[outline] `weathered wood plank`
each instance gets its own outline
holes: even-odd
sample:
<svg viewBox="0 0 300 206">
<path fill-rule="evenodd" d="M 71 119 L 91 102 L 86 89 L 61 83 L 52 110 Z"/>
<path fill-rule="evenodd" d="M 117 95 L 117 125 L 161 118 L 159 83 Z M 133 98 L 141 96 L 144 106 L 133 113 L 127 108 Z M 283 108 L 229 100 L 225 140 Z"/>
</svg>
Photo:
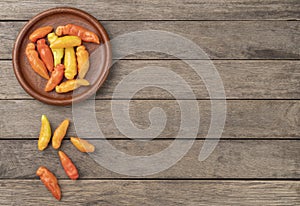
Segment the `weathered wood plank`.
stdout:
<svg viewBox="0 0 300 206">
<path fill-rule="evenodd" d="M 300 178 L 300 142 L 296 140 L 242 140 L 231 141 L 221 140 L 212 154 L 203 162 L 198 161 L 199 152 L 203 144 L 203 140 L 196 140 L 192 147 L 182 159 L 170 168 L 159 173 L 148 176 L 143 176 L 139 178 L 244 178 Z M 37 140 L 1 140 L 0 148 L 1 160 L 0 178 L 36 178 L 35 173 L 38 167 L 42 165 L 46 166 L 60 178 L 67 178 L 60 164 L 57 152 L 51 146 L 42 152 L 37 149 Z M 61 149 L 67 153 L 78 168 L 81 178 L 129 178 L 127 176 L 110 171 L 99 164 L 89 155 L 81 153 L 75 148 L 69 140 L 64 140 Z M 173 141 L 169 140 L 149 141 L 145 142 L 141 141 L 123 140 L 111 140 L 110 143 L 120 151 L 135 156 L 147 156 L 158 153 L 170 145 Z M 98 159 L 104 158 L 100 150 L 100 145 L 98 145 L 95 150 Z M 90 140 L 93 144 L 97 145 L 97 142 L 102 140 Z M 123 167 L 127 167 L 132 168 L 131 161 Z M 150 165 L 140 165 L 141 168 L 146 168 Z M 180 140 L 184 144 L 187 140 Z M 139 172 L 139 167 L 134 170 Z"/>
<path fill-rule="evenodd" d="M 113 181 L 99 180 L 92 180 L 88 181 L 84 180 L 74 181 L 63 180 L 59 181 L 62 191 L 62 202 L 57 202 L 46 189 L 39 180 L 0 180 L 0 187 L 1 196 L 0 203 L 2 205 L 71 205 L 124 205 L 223 205 L 296 205 L 300 203 L 299 194 L 300 183 L 289 181 L 198 181 L 181 180 L 179 181 L 170 181 L 166 180 L 162 181 L 145 181 L 141 180 L 133 181 L 123 181 L 117 180 Z"/>
<path fill-rule="evenodd" d="M 29 19 L 38 13 L 50 8 L 61 6 L 72 6 L 87 11 L 99 19 L 108 20 L 187 20 L 238 20 L 243 19 L 247 20 L 260 19 L 299 19 L 299 2 L 296 0 L 280 1 L 276 0 L 256 1 L 243 0 L 225 1 L 212 0 L 208 1 L 201 0 L 195 1 L 190 1 L 170 0 L 162 2 L 160 1 L 148 1 L 144 0 L 132 1 L 118 1 L 114 0 L 110 1 L 98 1 L 88 0 L 83 2 L 81 1 L 70 1 L 72 0 L 46 2 L 26 1 L 26 4 L 31 6 L 24 6 L 23 2 L 8 0 L 1 1 L 0 19 L 17 19 L 15 20 Z"/>
<path fill-rule="evenodd" d="M 246 101 L 232 100 L 227 102 L 227 114 L 225 126 L 222 137 L 225 138 L 297 138 L 300 136 L 299 119 L 298 115 L 300 108 L 300 101 L 274 101 L 270 100 L 260 101 Z M 41 114 L 46 114 L 50 121 L 54 130 L 63 119 L 68 118 L 72 119 L 72 106 L 61 107 L 46 105 L 37 101 L 29 100 L 9 100 L 11 101 L 2 100 L 0 106 L 1 119 L 0 121 L 1 125 L 0 138 L 37 138 L 39 134 L 40 118 Z M 165 111 L 167 118 L 166 125 L 163 131 L 158 137 L 163 138 L 174 138 L 178 135 L 181 119 L 181 114 L 179 106 L 175 100 L 166 101 L 152 100 L 134 100 L 130 102 L 130 117 L 132 122 L 139 128 L 148 128 L 150 123 L 149 118 L 149 111 L 154 107 L 160 107 Z M 119 130 L 116 126 L 111 113 L 111 100 L 95 100 L 95 107 L 98 124 L 106 138 L 127 138 Z M 197 137 L 202 138 L 206 137 L 210 122 L 210 101 L 200 100 L 198 102 L 201 121 Z M 74 127 L 72 123 L 68 131 L 68 136 L 76 135 Z M 114 103 L 124 105 L 126 102 L 119 100 L 114 100 Z M 90 131 L 89 125 L 84 125 L 84 133 Z M 88 137 L 99 137 L 98 132 L 93 135 Z"/>
<path fill-rule="evenodd" d="M 171 32 L 182 36 L 191 40 L 202 48 L 208 55 L 212 59 L 299 59 L 300 55 L 299 51 L 300 43 L 299 27 L 300 21 L 170 21 L 104 21 L 103 24 L 107 30 L 111 39 L 115 38 L 119 35 L 135 31 L 139 31 L 151 29 Z M 27 22 L 0 22 L 1 33 L 0 34 L 0 47 L 2 48 L 1 59 L 10 59 L 14 41 L 20 29 Z M 163 54 L 151 53 L 148 52 L 126 57 L 129 58 L 158 59 L 174 59 L 174 57 Z M 118 57 L 123 51 L 119 51 L 113 50 L 114 57 Z M 190 57 L 194 59 L 195 57 Z"/>
<path fill-rule="evenodd" d="M 229 60 L 231 61 L 215 60 L 213 62 L 223 81 L 226 97 L 228 99 L 300 99 L 300 93 L 299 89 L 300 85 L 300 75 L 299 71 L 300 65 L 300 61 L 275 61 L 277 60 L 267 61 L 263 60 L 247 61 Z M 167 60 L 163 61 L 153 60 L 121 60 L 114 65 L 108 78 L 97 94 L 96 99 L 111 99 L 114 95 L 124 98 L 130 99 L 131 88 L 124 88 L 121 95 L 114 90 L 121 80 L 131 73 L 145 67 L 154 66 L 165 67 L 173 71 L 183 78 L 193 90 L 194 94 L 197 99 L 210 99 L 206 88 L 202 80 L 188 65 L 181 61 L 177 60 Z M 0 66 L 1 70 L 0 77 L 0 99 L 33 99 L 21 87 L 15 77 L 12 67 L 11 61 L 0 61 Z M 147 87 L 135 94 L 134 99 L 174 99 L 174 97 L 164 90 L 152 87 Z M 176 81 L 169 77 L 164 84 L 172 85 L 183 99 L 186 95 L 185 89 Z M 149 78 L 152 77 L 165 76 L 158 71 L 149 74 Z M 207 65 L 207 61 L 198 60 L 193 62 L 204 66 Z M 134 83 L 137 85 L 143 85 L 143 81 L 139 83 L 138 80 Z"/>
</svg>

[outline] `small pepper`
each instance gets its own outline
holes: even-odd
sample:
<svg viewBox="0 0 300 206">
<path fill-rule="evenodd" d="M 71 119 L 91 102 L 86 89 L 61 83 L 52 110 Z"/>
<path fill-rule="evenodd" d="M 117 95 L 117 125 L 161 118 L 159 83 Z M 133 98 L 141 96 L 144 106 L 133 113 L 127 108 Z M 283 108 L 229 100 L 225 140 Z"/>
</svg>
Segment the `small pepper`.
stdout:
<svg viewBox="0 0 300 206">
<path fill-rule="evenodd" d="M 46 115 L 42 115 L 41 119 L 41 123 L 40 134 L 38 142 L 38 149 L 41 151 L 45 149 L 47 147 L 51 137 L 51 129 L 49 121 Z"/>
<path fill-rule="evenodd" d="M 29 37 L 29 39 L 31 42 L 35 42 L 39 39 L 44 37 L 53 30 L 53 27 L 51 26 L 44 26 L 46 27 L 42 27 L 37 29 L 33 32 L 31 34 Z"/>
<path fill-rule="evenodd" d="M 60 85 L 56 86 L 55 90 L 56 90 L 57 93 L 64 93 L 75 90 L 76 89 L 80 87 L 81 86 L 88 86 L 89 84 L 89 82 L 87 80 L 83 79 L 74 79 L 72 80 L 68 80 L 64 82 L 63 81 Z"/>
<path fill-rule="evenodd" d="M 81 79 L 83 79 L 85 76 L 89 68 L 89 54 L 84 45 L 81 46 L 77 47 L 76 52 L 77 59 L 78 65 L 78 77 Z"/>
<path fill-rule="evenodd" d="M 71 160 L 64 152 L 60 151 L 58 152 L 61 163 L 66 173 L 69 177 L 70 179 L 74 180 L 78 179 L 79 176 L 78 171 L 76 167 Z"/>
<path fill-rule="evenodd" d="M 51 50 L 47 44 L 45 39 L 41 39 L 37 41 L 37 49 L 39 53 L 42 60 L 46 66 L 49 71 L 52 72 L 54 67 L 53 64 L 54 64 L 53 55 Z"/>
<path fill-rule="evenodd" d="M 49 75 L 45 65 L 44 65 L 43 61 L 39 58 L 38 53 L 35 49 L 35 47 L 34 43 L 29 43 L 26 48 L 25 52 L 31 66 L 34 71 L 41 76 L 46 79 L 49 79 Z"/>
<path fill-rule="evenodd" d="M 78 150 L 82 152 L 89 153 L 94 152 L 95 149 L 94 145 L 93 145 L 87 141 L 78 137 L 71 137 L 70 139 L 72 143 Z"/>
<path fill-rule="evenodd" d="M 63 36 L 65 37 L 60 37 L 55 40 L 50 46 L 51 49 L 68 48 L 71 47 L 80 46 L 81 44 L 81 39 L 79 37 L 75 36 Z"/>
<path fill-rule="evenodd" d="M 70 48 L 65 48 L 65 54 L 64 59 L 65 71 L 64 76 L 68 79 L 73 79 L 77 73 L 77 64 L 76 59 L 75 52 L 73 47 L 68 47 Z"/>
<path fill-rule="evenodd" d="M 61 63 L 61 61 L 64 55 L 64 48 L 59 48 L 61 49 L 51 49 L 53 54 L 54 60 L 54 67 Z M 50 45 L 59 37 L 53 32 L 51 33 L 49 33 L 47 37 L 50 44 Z"/>
<path fill-rule="evenodd" d="M 39 167 L 36 173 L 36 175 L 40 177 L 41 180 L 46 187 L 58 201 L 59 200 L 61 199 L 61 192 L 60 187 L 58 183 L 57 179 L 54 174 L 49 171 L 46 167 L 40 166 L 42 167 Z"/>
<path fill-rule="evenodd" d="M 53 135 L 52 140 L 52 145 L 54 149 L 58 149 L 61 145 L 61 143 L 66 134 L 69 124 L 69 120 L 67 119 L 65 120 L 58 126 Z"/>
<path fill-rule="evenodd" d="M 51 75 L 51 76 L 46 85 L 45 90 L 46 92 L 50 92 L 51 91 L 62 81 L 64 74 L 64 65 L 62 64 L 58 64 L 54 69 L 54 70 Z"/>
<path fill-rule="evenodd" d="M 60 36 L 65 35 L 71 35 L 80 37 L 83 41 L 89 42 L 93 42 L 99 44 L 100 42 L 98 37 L 95 33 L 88 30 L 80 26 L 72 24 L 68 24 L 64 26 L 61 26 L 57 27 L 56 31 L 56 35 Z"/>
</svg>

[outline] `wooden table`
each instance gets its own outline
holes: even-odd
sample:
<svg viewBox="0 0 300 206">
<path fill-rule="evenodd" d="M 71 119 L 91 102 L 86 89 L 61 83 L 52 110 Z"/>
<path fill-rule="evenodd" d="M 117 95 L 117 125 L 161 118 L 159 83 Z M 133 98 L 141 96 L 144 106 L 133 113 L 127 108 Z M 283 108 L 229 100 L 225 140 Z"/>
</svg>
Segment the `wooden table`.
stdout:
<svg viewBox="0 0 300 206">
<path fill-rule="evenodd" d="M 300 121 L 299 117 L 300 105 L 300 23 L 300 4 L 299 0 L 275 1 L 268 0 L 262 1 L 238 0 L 228 1 L 211 0 L 185 1 L 174 0 L 160 1 L 148 1 L 144 0 L 132 1 L 73 1 L 69 0 L 48 2 L 44 1 L 20 1 L 2 0 L 0 10 L 0 59 L 0 102 L 1 122 L 0 145 L 0 205 L 172 205 L 300 205 Z M 212 59 L 223 81 L 227 99 L 227 118 L 221 140 L 209 158 L 203 162 L 199 162 L 197 158 L 207 132 L 210 120 L 210 100 L 203 82 L 182 61 L 160 54 L 143 53 L 125 58 L 114 65 L 107 81 L 97 94 L 96 106 L 99 124 L 103 127 L 103 132 L 113 145 L 122 151 L 138 155 L 148 155 L 162 150 L 172 142 L 180 125 L 180 117 L 176 100 L 168 93 L 160 89 L 148 88 L 136 94 L 131 103 L 131 119 L 140 128 L 147 128 L 149 124 L 148 113 L 152 107 L 157 106 L 164 108 L 168 117 L 166 128 L 158 138 L 150 142 L 140 143 L 127 139 L 115 126 L 110 113 L 110 101 L 124 101 L 115 99 L 111 100 L 113 90 L 120 80 L 136 69 L 150 65 L 166 66 L 184 78 L 192 88 L 197 98 L 201 115 L 201 123 L 197 138 L 191 150 L 173 167 L 152 176 L 134 177 L 117 174 L 96 163 L 89 156 L 77 152 L 67 138 L 61 148 L 70 155 L 80 171 L 80 180 L 76 181 L 69 180 L 60 166 L 56 151 L 50 147 L 44 152 L 37 151 L 37 139 L 39 131 L 41 114 L 47 114 L 54 129 L 65 117 L 72 118 L 71 106 L 61 107 L 46 105 L 33 99 L 20 87 L 13 73 L 11 58 L 13 43 L 18 33 L 28 20 L 41 11 L 58 6 L 72 6 L 85 10 L 100 20 L 107 30 L 111 38 L 128 32 L 149 29 L 164 30 L 181 35 L 198 44 Z M 60 204 L 53 198 L 35 175 L 35 171 L 41 165 L 45 165 L 57 175 L 63 192 L 63 197 Z M 74 125 L 70 126 L 67 137 L 75 135 Z"/>
</svg>

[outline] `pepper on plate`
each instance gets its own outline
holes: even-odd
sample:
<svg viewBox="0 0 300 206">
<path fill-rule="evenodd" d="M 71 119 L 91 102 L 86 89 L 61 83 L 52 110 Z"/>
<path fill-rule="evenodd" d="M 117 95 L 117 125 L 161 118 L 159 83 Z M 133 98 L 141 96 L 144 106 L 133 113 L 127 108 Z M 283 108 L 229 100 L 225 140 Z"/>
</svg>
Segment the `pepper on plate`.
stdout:
<svg viewBox="0 0 300 206">
<path fill-rule="evenodd" d="M 55 87 L 55 91 L 58 93 L 64 93 L 75 90 L 76 89 L 80 87 L 81 86 L 86 86 L 90 85 L 88 81 L 84 79 L 71 79 L 73 80 L 68 80 Z"/>
<path fill-rule="evenodd" d="M 39 39 L 37 42 L 37 49 L 39 53 L 41 58 L 45 65 L 47 69 L 51 72 L 53 71 L 54 65 L 53 55 L 51 50 L 49 46 L 46 44 L 46 40 L 44 39 Z"/>
<path fill-rule="evenodd" d="M 41 76 L 46 79 L 49 79 L 49 75 L 46 67 L 41 59 L 39 58 L 38 53 L 35 49 L 35 47 L 34 43 L 30 43 L 26 46 L 25 53 L 32 68 L 35 72 Z"/>
<path fill-rule="evenodd" d="M 64 55 L 64 48 L 60 48 L 58 49 L 51 49 L 53 54 L 54 62 L 54 67 L 58 65 L 59 64 L 61 64 L 61 61 Z M 48 40 L 50 44 L 50 45 L 59 37 L 53 32 L 47 35 Z"/>
<path fill-rule="evenodd" d="M 92 42 L 98 44 L 100 43 L 98 36 L 93 32 L 86 29 L 80 26 L 72 24 L 68 24 L 64 26 L 61 26 L 57 27 L 56 32 L 55 30 L 56 35 L 60 36 L 65 35 L 71 35 L 80 37 L 83 41 L 90 42 Z"/>
<path fill-rule="evenodd" d="M 62 64 L 58 64 L 54 69 L 49 80 L 48 81 L 44 90 L 47 92 L 49 92 L 53 90 L 62 80 L 64 75 L 64 65 Z"/>
</svg>

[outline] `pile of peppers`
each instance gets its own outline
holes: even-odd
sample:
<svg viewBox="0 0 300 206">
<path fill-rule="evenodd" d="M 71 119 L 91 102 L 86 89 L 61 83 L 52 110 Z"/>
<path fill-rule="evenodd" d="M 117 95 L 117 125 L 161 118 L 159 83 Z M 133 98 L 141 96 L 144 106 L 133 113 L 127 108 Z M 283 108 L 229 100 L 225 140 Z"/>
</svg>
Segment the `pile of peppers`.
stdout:
<svg viewBox="0 0 300 206">
<path fill-rule="evenodd" d="M 52 135 L 51 125 L 46 115 L 42 115 L 41 119 L 41 123 L 40 132 L 38 143 L 38 148 L 41 152 L 46 149 L 52 137 L 52 147 L 55 149 L 59 149 L 68 129 L 70 121 L 66 119 L 58 126 Z M 36 172 L 36 175 L 40 177 L 41 180 L 46 187 L 52 194 L 57 200 L 61 200 L 62 195 L 61 194 L 61 190 L 56 177 L 53 173 L 44 166 L 40 166 Z M 70 179 L 75 180 L 79 178 L 79 173 L 76 167 L 70 158 L 63 151 L 59 150 L 58 155 L 62 166 L 65 172 Z M 90 152 L 94 152 L 95 148 L 92 144 L 85 140 L 78 137 L 70 137 L 71 141 L 74 146 L 81 152 L 86 153 Z"/>
<path fill-rule="evenodd" d="M 88 86 L 89 82 L 84 79 L 89 69 L 89 53 L 86 47 L 82 45 L 82 41 L 100 44 L 100 41 L 98 37 L 95 33 L 77 25 L 72 24 L 68 24 L 64 26 L 58 26 L 53 33 L 53 26 L 47 26 L 36 29 L 30 34 L 29 39 L 31 42 L 27 44 L 25 51 L 29 63 L 34 71 L 39 75 L 48 81 L 44 89 L 46 92 L 50 92 L 54 90 L 58 93 L 64 93 L 72 91 L 82 86 Z M 45 37 L 47 37 L 47 42 L 45 38 Z M 48 40 L 49 46 L 47 43 Z"/>
</svg>

